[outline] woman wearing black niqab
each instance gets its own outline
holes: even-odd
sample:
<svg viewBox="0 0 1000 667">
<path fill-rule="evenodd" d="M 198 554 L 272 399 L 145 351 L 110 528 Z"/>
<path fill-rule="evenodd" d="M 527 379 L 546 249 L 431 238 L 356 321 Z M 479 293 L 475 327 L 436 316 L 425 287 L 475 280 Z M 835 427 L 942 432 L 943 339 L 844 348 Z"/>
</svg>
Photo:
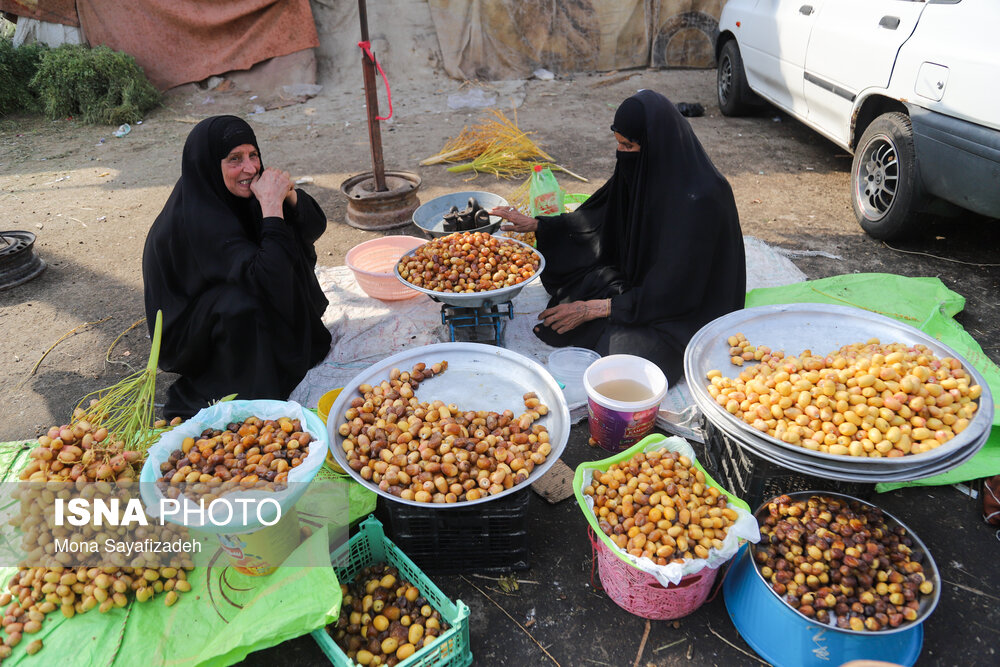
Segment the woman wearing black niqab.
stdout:
<svg viewBox="0 0 1000 667">
<path fill-rule="evenodd" d="M 168 390 L 164 415 L 189 417 L 212 401 L 233 393 L 244 399 L 286 398 L 313 365 L 326 357 L 332 337 L 320 319 L 328 303 L 314 272 L 317 257 L 313 245 L 326 229 L 326 217 L 314 199 L 295 187 L 286 171 L 262 167 L 257 140 L 249 124 L 236 116 L 217 116 L 200 121 L 187 137 L 182 156 L 181 177 L 148 234 L 143 255 L 143 274 L 147 320 L 151 329 L 158 309 L 164 314 L 159 367 L 181 375 Z"/>
<path fill-rule="evenodd" d="M 551 298 L 534 333 L 546 343 L 559 347 L 573 345 L 594 349 L 603 355 L 621 353 L 639 355 L 659 365 L 672 385 L 683 375 L 683 351 L 695 332 L 711 320 L 745 306 L 745 254 L 736 205 L 729 184 L 712 163 L 688 123 L 669 100 L 654 91 L 644 90 L 625 100 L 616 112 L 612 129 L 618 142 L 617 161 L 613 176 L 573 213 L 530 218 L 507 206 L 492 210 L 510 223 L 504 228 L 519 232 L 536 231 L 538 248 L 547 261 L 541 280 Z"/>
</svg>

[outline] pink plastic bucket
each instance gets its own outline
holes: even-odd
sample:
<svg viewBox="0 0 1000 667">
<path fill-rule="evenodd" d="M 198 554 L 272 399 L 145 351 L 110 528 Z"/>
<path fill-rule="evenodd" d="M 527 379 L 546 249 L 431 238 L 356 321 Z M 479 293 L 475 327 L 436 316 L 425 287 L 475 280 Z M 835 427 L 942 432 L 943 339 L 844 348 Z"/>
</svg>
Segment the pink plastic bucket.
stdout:
<svg viewBox="0 0 1000 667">
<path fill-rule="evenodd" d="M 652 620 L 671 620 L 685 616 L 697 610 L 707 599 L 718 574 L 718 569 L 707 568 L 683 578 L 677 585 L 664 587 L 651 575 L 633 567 L 617 556 L 588 528 L 588 536 L 597 555 L 600 581 L 605 591 L 614 602 L 627 611 L 635 615 Z"/>
<path fill-rule="evenodd" d="M 611 355 L 597 360 L 588 367 L 583 377 L 584 385 L 588 398 L 589 424 L 591 437 L 604 449 L 614 452 L 624 451 L 649 434 L 654 428 L 659 406 L 667 391 L 667 381 L 662 371 L 655 364 L 641 357 L 630 355 Z M 645 386 L 651 393 L 651 397 L 645 400 L 630 402 L 615 400 L 599 393 L 595 388 L 613 380 L 633 380 Z"/>
</svg>

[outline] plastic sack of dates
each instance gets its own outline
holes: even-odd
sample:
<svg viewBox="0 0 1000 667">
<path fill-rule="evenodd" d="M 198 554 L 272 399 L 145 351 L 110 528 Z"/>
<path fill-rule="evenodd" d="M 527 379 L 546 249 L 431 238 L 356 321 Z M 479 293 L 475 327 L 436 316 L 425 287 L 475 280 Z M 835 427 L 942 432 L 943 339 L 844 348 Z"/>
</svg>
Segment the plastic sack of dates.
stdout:
<svg viewBox="0 0 1000 667">
<path fill-rule="evenodd" d="M 642 493 L 638 485 L 649 483 L 649 472 L 662 468 L 660 472 L 653 473 L 662 480 L 670 477 L 661 491 L 647 486 L 649 512 L 643 516 L 643 524 L 656 518 L 656 528 L 647 534 L 640 527 L 634 536 L 626 531 L 626 545 L 614 545 L 615 552 L 636 568 L 653 576 L 662 586 L 677 585 L 684 577 L 708 568 L 717 568 L 732 558 L 745 541 L 758 542 L 760 538 L 757 522 L 751 512 L 726 500 L 721 487 L 711 485 L 703 472 L 695 468 L 696 457 L 693 448 L 683 438 L 655 435 L 647 438 L 630 449 L 631 457 L 621 457 L 616 470 L 625 473 L 624 485 L 620 479 L 609 480 L 611 486 L 628 489 L 635 479 L 636 491 Z M 601 495 L 601 476 L 607 466 L 607 460 L 584 465 L 583 498 L 592 513 L 595 504 L 594 495 Z M 642 547 L 661 531 L 663 543 L 653 554 L 663 553 L 663 558 L 638 557 L 635 553 L 633 537 L 644 535 Z M 615 510 L 621 509 L 624 514 L 642 514 L 642 504 L 623 500 L 632 493 L 615 493 L 622 505 L 615 504 Z M 634 466 L 640 453 L 644 454 L 642 463 Z M 652 502 L 657 494 L 669 496 Z M 680 455 L 674 460 L 670 452 Z M 667 456 L 658 454 L 665 449 Z"/>
<path fill-rule="evenodd" d="M 276 501 L 283 514 L 291 509 L 323 464 L 328 448 L 328 438 L 325 426 L 319 417 L 295 402 L 271 400 L 237 400 L 218 403 L 201 411 L 177 427 L 165 433 L 150 449 L 140 477 L 140 490 L 146 510 L 151 517 L 159 517 L 164 496 L 163 471 L 177 474 L 170 465 L 177 466 L 176 453 L 185 451 L 185 440 L 201 441 L 206 430 L 225 431 L 231 426 L 242 426 L 249 417 L 262 423 L 268 421 L 285 422 L 280 428 L 288 429 L 295 423 L 307 437 L 300 437 L 306 444 L 295 443 L 297 456 L 283 451 L 288 467 L 282 469 L 281 484 L 266 484 L 266 477 L 258 479 L 259 484 L 244 484 L 233 489 L 230 497 L 260 501 L 266 498 Z M 169 515 L 164 511 L 164 520 L 214 532 L 237 532 L 247 529 L 264 527 L 252 511 L 248 521 L 236 510 L 226 522 L 205 519 L 197 510 L 198 500 L 190 497 L 198 484 L 193 483 L 175 499 L 181 503 L 179 512 Z M 273 508 L 273 503 L 260 503 L 261 510 Z M 253 480 L 250 475 L 242 475 L 242 482 Z M 249 443 L 245 446 L 251 449 L 260 443 Z M 253 439 L 257 436 L 236 436 Z"/>
</svg>

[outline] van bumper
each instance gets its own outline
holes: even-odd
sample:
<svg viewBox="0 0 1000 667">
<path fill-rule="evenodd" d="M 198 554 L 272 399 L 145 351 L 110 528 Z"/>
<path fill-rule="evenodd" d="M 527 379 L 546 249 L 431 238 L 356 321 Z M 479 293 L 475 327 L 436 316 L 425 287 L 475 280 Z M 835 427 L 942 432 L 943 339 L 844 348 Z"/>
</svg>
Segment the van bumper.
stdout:
<svg viewBox="0 0 1000 667">
<path fill-rule="evenodd" d="M 1000 218 L 1000 131 L 913 105 L 908 105 L 921 178 L 926 192 L 970 211 L 991 217 Z"/>
</svg>

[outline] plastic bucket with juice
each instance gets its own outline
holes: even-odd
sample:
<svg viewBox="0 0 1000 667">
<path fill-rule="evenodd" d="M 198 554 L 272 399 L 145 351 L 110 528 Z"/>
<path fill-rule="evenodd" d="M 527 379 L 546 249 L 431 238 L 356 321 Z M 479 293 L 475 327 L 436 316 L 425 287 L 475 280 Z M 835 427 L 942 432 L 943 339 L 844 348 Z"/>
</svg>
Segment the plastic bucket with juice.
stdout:
<svg viewBox="0 0 1000 667">
<path fill-rule="evenodd" d="M 659 367 L 644 358 L 632 355 L 610 355 L 592 363 L 584 374 L 583 379 L 588 399 L 590 437 L 606 450 L 617 452 L 629 448 L 651 432 L 654 428 L 659 406 L 668 389 L 666 377 Z"/>
</svg>

